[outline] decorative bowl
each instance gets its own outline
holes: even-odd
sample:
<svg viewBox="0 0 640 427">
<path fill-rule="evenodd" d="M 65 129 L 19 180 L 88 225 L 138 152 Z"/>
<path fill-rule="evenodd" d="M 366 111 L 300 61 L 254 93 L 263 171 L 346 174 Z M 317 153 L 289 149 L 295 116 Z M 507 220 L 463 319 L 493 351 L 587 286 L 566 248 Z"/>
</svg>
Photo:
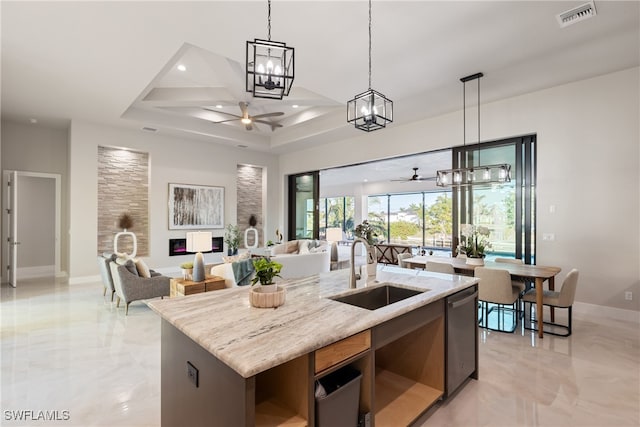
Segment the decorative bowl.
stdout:
<svg viewBox="0 0 640 427">
<path fill-rule="evenodd" d="M 277 286 L 275 290 L 269 289 L 263 289 L 266 287 L 260 286 L 250 288 L 249 295 L 249 299 L 252 306 L 259 308 L 273 308 L 284 304 L 286 295 L 286 289 L 281 286 Z"/>
</svg>

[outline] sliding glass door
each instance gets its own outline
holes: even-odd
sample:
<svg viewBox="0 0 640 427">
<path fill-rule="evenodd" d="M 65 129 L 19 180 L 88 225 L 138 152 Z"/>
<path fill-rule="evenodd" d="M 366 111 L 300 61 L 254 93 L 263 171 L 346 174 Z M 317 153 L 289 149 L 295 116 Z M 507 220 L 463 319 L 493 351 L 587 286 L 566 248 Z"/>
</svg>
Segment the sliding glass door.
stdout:
<svg viewBox="0 0 640 427">
<path fill-rule="evenodd" d="M 315 239 L 319 238 L 319 172 L 315 171 L 301 174 L 289 175 L 289 194 L 288 236 L 288 240 L 299 239 Z"/>
<path fill-rule="evenodd" d="M 512 178 L 510 183 L 498 184 L 475 185 L 457 188 L 453 190 L 454 249 L 459 241 L 459 224 L 471 224 L 487 227 L 490 231 L 489 239 L 492 245 L 490 256 L 499 256 L 521 258 L 528 264 L 535 264 L 535 135 L 456 148 L 453 152 L 453 167 L 473 167 L 506 163 L 511 165 Z"/>
</svg>

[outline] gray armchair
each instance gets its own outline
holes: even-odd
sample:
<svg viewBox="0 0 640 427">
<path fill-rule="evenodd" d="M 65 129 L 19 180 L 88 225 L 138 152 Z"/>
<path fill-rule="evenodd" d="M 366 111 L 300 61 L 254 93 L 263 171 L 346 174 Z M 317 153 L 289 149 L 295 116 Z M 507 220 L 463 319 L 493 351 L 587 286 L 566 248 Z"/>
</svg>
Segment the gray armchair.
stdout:
<svg viewBox="0 0 640 427">
<path fill-rule="evenodd" d="M 108 289 L 110 292 L 111 296 L 110 300 L 113 301 L 113 298 L 115 291 L 114 285 L 109 265 L 112 259 L 111 257 L 105 257 L 98 254 L 97 261 L 104 288 L 103 292 L 103 296 L 105 296 Z"/>
<path fill-rule="evenodd" d="M 119 265 L 114 262 L 110 262 L 110 268 L 117 298 L 117 302 L 116 306 L 118 307 L 121 300 L 126 304 L 125 316 L 127 315 L 129 304 L 134 301 L 145 299 L 168 296 L 170 295 L 170 277 L 164 276 L 151 270 L 151 278 L 140 277 L 133 273 L 124 265 Z"/>
</svg>

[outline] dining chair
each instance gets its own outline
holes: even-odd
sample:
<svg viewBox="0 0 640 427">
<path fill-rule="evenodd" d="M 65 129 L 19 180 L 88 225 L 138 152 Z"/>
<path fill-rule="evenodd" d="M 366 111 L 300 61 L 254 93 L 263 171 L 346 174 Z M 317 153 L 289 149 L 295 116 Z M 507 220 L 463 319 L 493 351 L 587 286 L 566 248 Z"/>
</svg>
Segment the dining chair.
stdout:
<svg viewBox="0 0 640 427">
<path fill-rule="evenodd" d="M 505 270 L 485 267 L 476 267 L 474 275 L 480 279 L 478 284 L 479 296 L 478 298 L 481 303 L 482 318 L 478 321 L 480 327 L 487 329 L 511 333 L 515 331 L 519 315 L 518 303 L 519 293 L 517 289 L 512 286 L 509 272 Z M 505 312 L 513 311 L 513 325 L 507 330 L 505 324 L 501 329 L 501 323 L 504 323 Z M 498 328 L 489 327 L 489 315 L 494 311 L 498 313 Z M 496 305 L 489 309 L 489 303 Z M 508 308 L 509 304 L 512 308 Z"/>
<path fill-rule="evenodd" d="M 512 286 L 518 290 L 520 298 L 518 299 L 520 300 L 518 306 L 522 309 L 521 299 L 524 294 L 527 290 L 531 289 L 532 282 L 524 279 L 514 279 L 512 276 Z M 498 257 L 494 259 L 494 262 L 499 263 L 508 263 L 512 264 L 523 265 L 524 263 L 523 259 L 511 258 Z M 521 317 L 525 316 L 523 309 L 521 312 Z"/>
<path fill-rule="evenodd" d="M 568 310 L 568 320 L 567 325 L 551 322 L 547 322 L 542 319 L 544 324 L 560 328 L 567 331 L 566 333 L 557 333 L 550 330 L 544 329 L 544 333 L 548 333 L 552 335 L 567 337 L 571 335 L 572 331 L 572 304 L 573 304 L 578 281 L 579 273 L 577 269 L 572 269 L 568 274 L 564 280 L 560 292 L 545 290 L 543 294 L 543 305 L 558 308 L 563 308 Z M 531 321 L 537 323 L 541 319 L 532 319 L 532 307 L 536 302 L 536 292 L 534 288 L 525 293 L 522 299 L 525 305 L 525 311 L 527 303 L 529 304 L 529 317 Z M 527 322 L 525 322 L 525 329 L 538 331 L 536 327 L 527 327 Z"/>
<path fill-rule="evenodd" d="M 397 256 L 397 260 L 398 266 L 402 267 L 403 268 L 411 268 L 409 264 L 403 261 L 408 258 L 411 258 L 413 255 L 409 253 L 398 253 Z"/>
<path fill-rule="evenodd" d="M 454 268 L 451 264 L 432 261 L 427 261 L 425 266 L 425 270 L 427 271 L 443 273 L 450 274 L 455 274 Z"/>
</svg>

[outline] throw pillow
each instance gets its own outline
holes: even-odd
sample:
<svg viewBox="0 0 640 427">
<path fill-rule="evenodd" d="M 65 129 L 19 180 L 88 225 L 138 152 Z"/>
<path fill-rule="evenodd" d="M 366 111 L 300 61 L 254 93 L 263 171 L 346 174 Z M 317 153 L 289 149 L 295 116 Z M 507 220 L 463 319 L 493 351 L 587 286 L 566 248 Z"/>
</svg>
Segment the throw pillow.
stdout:
<svg viewBox="0 0 640 427">
<path fill-rule="evenodd" d="M 299 241 L 299 246 L 298 253 L 301 254 L 309 254 L 310 252 L 310 243 L 313 241 L 307 240 L 303 240 Z"/>
<path fill-rule="evenodd" d="M 293 254 L 298 253 L 298 244 L 299 244 L 297 240 L 295 240 L 287 242 L 286 251 L 287 254 Z"/>
<path fill-rule="evenodd" d="M 127 256 L 128 257 L 118 257 L 116 260 L 116 264 L 125 266 L 128 271 L 132 274 L 136 276 L 139 276 L 137 268 L 135 263 L 134 260 Z"/>
<path fill-rule="evenodd" d="M 231 263 L 249 259 L 251 255 L 249 252 L 245 252 L 240 254 L 232 256 L 223 256 L 222 259 L 224 263 Z"/>
<path fill-rule="evenodd" d="M 136 269 L 138 273 L 139 276 L 145 278 L 149 278 L 151 277 L 151 273 L 149 268 L 146 264 L 142 259 L 138 258 L 135 262 Z"/>
</svg>

